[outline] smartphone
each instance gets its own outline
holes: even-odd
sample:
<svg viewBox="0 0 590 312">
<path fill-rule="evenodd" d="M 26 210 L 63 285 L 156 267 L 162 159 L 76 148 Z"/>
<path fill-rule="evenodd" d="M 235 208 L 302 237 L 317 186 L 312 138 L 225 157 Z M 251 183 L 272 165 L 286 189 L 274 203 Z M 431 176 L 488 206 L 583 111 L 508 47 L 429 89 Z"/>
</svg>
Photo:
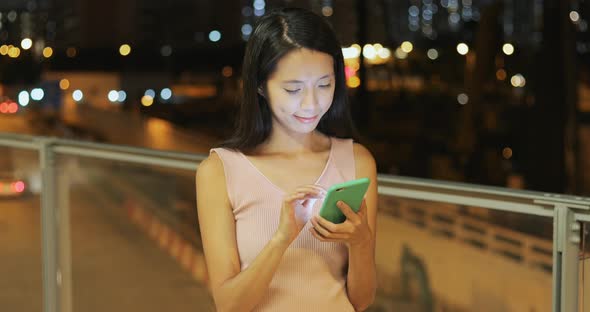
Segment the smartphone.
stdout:
<svg viewBox="0 0 590 312">
<path fill-rule="evenodd" d="M 342 201 L 349 205 L 355 212 L 359 211 L 362 201 L 370 183 L 369 178 L 362 178 L 333 185 L 328 191 L 325 198 L 319 213 L 320 216 L 329 221 L 336 224 L 343 223 L 346 219 L 346 217 L 336 205 L 337 201 Z"/>
</svg>

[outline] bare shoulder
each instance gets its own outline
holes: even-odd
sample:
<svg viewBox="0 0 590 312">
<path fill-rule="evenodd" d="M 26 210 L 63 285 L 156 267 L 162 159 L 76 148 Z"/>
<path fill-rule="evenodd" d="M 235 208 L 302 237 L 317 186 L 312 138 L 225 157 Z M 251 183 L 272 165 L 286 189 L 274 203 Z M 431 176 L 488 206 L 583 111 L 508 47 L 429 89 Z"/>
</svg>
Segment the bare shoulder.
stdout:
<svg viewBox="0 0 590 312">
<path fill-rule="evenodd" d="M 216 152 L 212 152 L 208 157 L 199 164 L 197 169 L 196 176 L 197 180 L 202 179 L 209 179 L 213 178 L 224 177 L 224 169 L 222 160 Z"/>
<path fill-rule="evenodd" d="M 217 200 L 221 200 L 225 203 L 229 202 L 228 199 L 228 195 L 226 191 L 220 192 L 219 190 L 226 190 L 226 176 L 223 162 L 220 156 L 213 151 L 208 157 L 199 164 L 196 173 L 195 181 L 198 195 L 209 200 L 213 199 Z"/>
<path fill-rule="evenodd" d="M 374 158 L 372 154 L 366 147 L 359 143 L 353 143 L 353 149 L 354 157 L 357 169 L 357 172 L 362 172 L 366 175 L 370 174 L 371 172 L 376 170 L 376 163 Z"/>
</svg>

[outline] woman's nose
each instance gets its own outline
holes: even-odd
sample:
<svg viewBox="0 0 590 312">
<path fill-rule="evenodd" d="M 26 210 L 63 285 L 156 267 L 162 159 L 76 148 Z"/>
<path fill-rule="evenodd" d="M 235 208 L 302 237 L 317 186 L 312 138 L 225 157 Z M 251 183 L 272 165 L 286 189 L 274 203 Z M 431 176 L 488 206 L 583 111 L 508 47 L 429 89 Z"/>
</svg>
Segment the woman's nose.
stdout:
<svg viewBox="0 0 590 312">
<path fill-rule="evenodd" d="M 314 109 L 317 104 L 317 98 L 314 90 L 312 89 L 311 89 L 306 92 L 301 104 L 301 108 L 304 109 Z"/>
</svg>

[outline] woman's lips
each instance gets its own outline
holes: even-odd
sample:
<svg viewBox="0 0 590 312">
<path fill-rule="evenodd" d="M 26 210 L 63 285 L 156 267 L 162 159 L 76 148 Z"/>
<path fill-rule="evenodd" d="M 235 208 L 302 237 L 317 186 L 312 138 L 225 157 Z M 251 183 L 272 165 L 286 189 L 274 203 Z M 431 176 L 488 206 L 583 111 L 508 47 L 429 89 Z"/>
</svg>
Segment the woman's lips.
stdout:
<svg viewBox="0 0 590 312">
<path fill-rule="evenodd" d="M 293 116 L 299 121 L 303 123 L 310 123 L 315 122 L 318 116 L 308 117 L 302 117 L 295 115 Z"/>
</svg>

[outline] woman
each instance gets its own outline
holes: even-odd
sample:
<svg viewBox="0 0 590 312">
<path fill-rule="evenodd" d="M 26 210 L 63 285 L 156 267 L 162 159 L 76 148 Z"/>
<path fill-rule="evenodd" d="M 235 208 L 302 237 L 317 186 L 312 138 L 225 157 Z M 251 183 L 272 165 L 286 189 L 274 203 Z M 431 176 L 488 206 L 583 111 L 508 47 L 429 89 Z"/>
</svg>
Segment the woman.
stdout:
<svg viewBox="0 0 590 312">
<path fill-rule="evenodd" d="M 320 17 L 303 9 L 281 9 L 262 17 L 247 44 L 243 67 L 243 91 L 237 129 L 234 135 L 219 148 L 212 149 L 209 157 L 200 164 L 196 176 L 198 216 L 209 277 L 209 286 L 218 311 L 357 311 L 366 309 L 374 300 L 376 285 L 375 262 L 374 258 L 377 196 L 376 168 L 374 158 L 366 148 L 350 139 L 353 133 L 349 114 L 341 47 L 329 25 Z M 333 184 L 367 176 L 372 181 L 357 215 L 345 202 L 339 207 L 348 219 L 343 224 L 333 224 L 317 215 L 325 190 Z"/>
</svg>

